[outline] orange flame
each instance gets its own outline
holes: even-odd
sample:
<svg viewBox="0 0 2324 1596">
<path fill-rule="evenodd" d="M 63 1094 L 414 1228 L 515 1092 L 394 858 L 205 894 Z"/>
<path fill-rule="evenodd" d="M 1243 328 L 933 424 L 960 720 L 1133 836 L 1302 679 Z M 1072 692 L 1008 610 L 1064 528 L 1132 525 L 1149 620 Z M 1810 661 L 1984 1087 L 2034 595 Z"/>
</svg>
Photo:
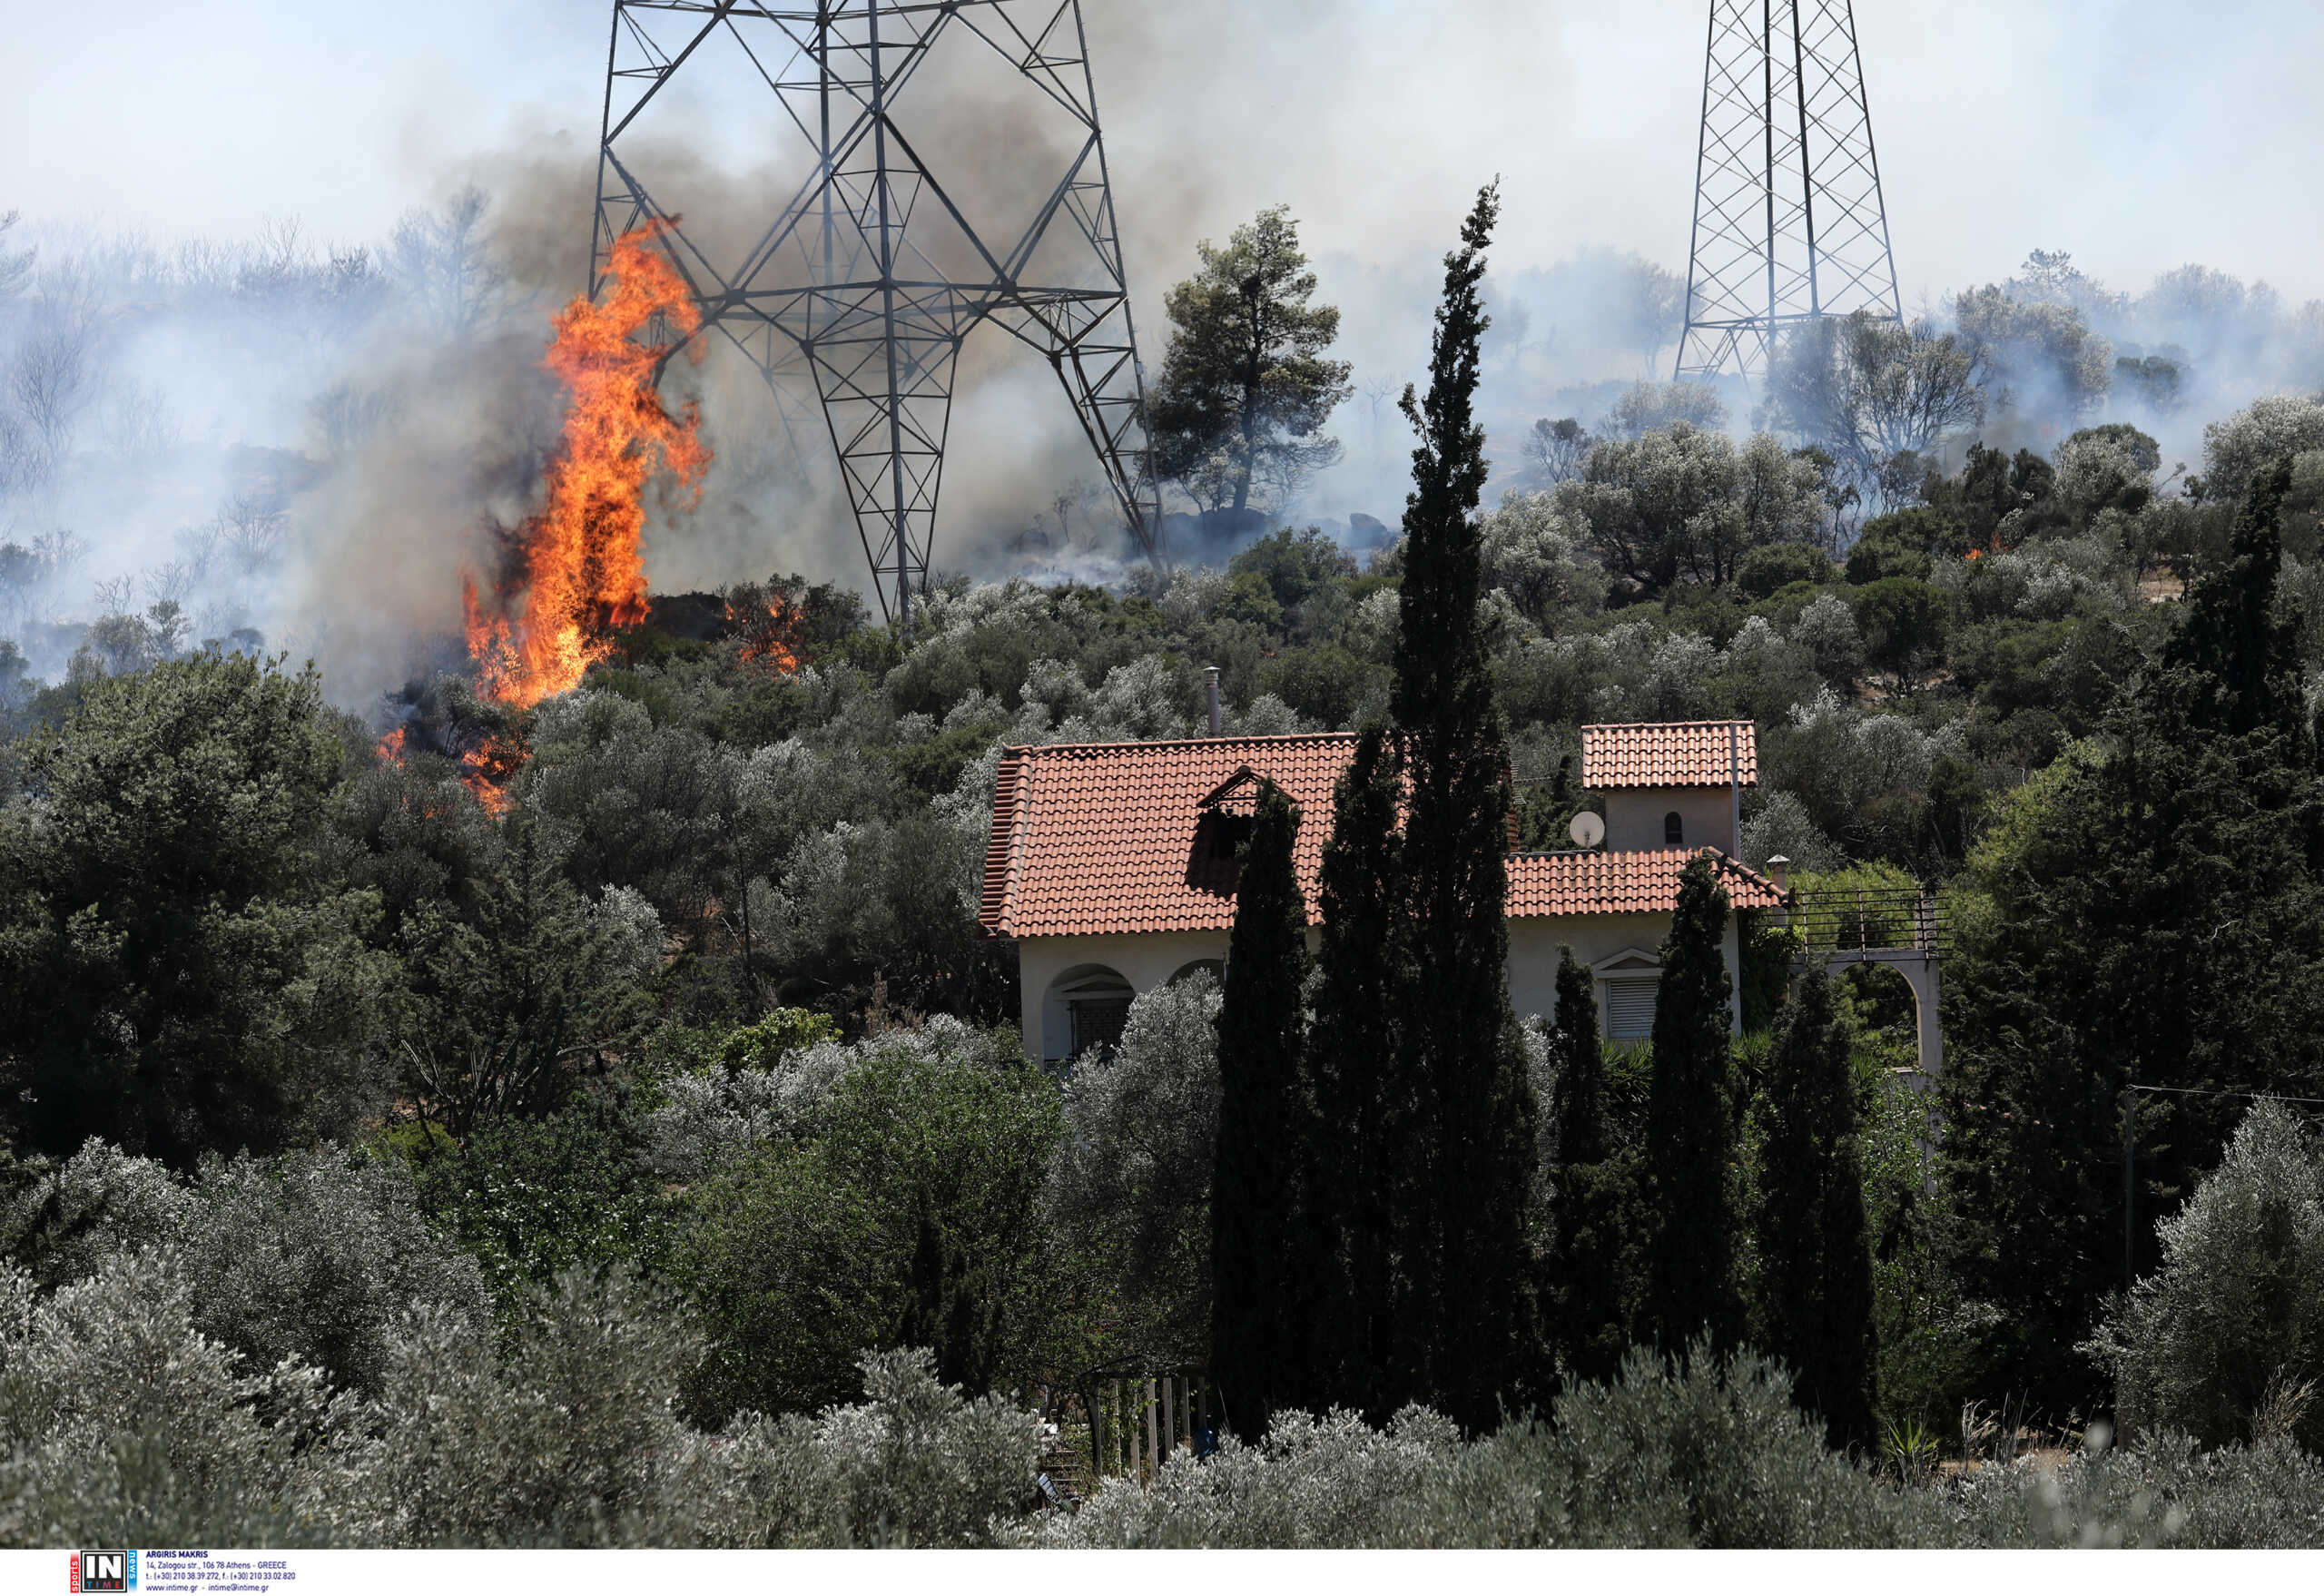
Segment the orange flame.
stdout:
<svg viewBox="0 0 2324 1596">
<path fill-rule="evenodd" d="M 659 354 L 634 337 L 657 314 L 683 337 L 697 330 L 700 318 L 684 281 L 654 245 L 658 223 L 625 234 L 614 246 L 608 268 L 612 288 L 602 304 L 578 296 L 553 319 L 554 337 L 543 364 L 561 379 L 572 395 L 558 450 L 548 465 L 546 505 L 519 529 L 519 590 L 484 599 L 472 575 L 462 575 L 467 637 L 484 697 L 522 709 L 574 687 L 606 650 L 608 633 L 646 618 L 647 593 L 641 550 L 645 484 L 659 468 L 698 500 L 710 451 L 698 437 L 699 416 L 691 404 L 675 417 L 664 407 L 655 384 Z"/>
<path fill-rule="evenodd" d="M 487 736 L 479 746 L 467 751 L 459 756 L 460 780 L 496 820 L 505 813 L 510 803 L 507 790 L 525 757 L 523 746 L 494 734 Z"/>
<path fill-rule="evenodd" d="M 802 662 L 793 638 L 799 625 L 798 613 L 779 595 L 764 605 L 764 614 L 739 613 L 731 602 L 728 606 L 728 620 L 741 632 L 740 663 L 756 666 L 773 675 L 795 675 Z"/>
<path fill-rule="evenodd" d="M 508 805 L 507 786 L 522 759 L 522 750 L 498 735 L 487 735 L 481 744 L 458 755 L 459 779 L 496 819 L 505 813 Z M 376 741 L 377 756 L 382 761 L 401 766 L 414 751 L 409 724 L 389 730 Z M 434 813 L 423 801 L 423 813 Z"/>
</svg>

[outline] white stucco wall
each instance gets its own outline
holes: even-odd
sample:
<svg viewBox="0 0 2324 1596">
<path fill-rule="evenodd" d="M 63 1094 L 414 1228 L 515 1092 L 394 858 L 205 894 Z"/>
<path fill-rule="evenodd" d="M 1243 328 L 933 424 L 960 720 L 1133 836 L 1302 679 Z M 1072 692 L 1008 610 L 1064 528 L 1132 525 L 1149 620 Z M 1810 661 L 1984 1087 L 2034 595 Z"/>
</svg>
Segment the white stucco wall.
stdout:
<svg viewBox="0 0 2324 1596">
<path fill-rule="evenodd" d="M 1509 981 L 1512 1008 L 1519 1016 L 1554 1014 L 1556 980 L 1561 945 L 1571 945 L 1578 962 L 1592 966 L 1632 948 L 1657 956 L 1673 919 L 1669 913 L 1515 919 L 1509 921 Z M 1733 914 L 1728 915 L 1721 945 L 1729 978 L 1736 993 L 1734 1029 L 1740 1031 L 1739 937 Z M 1608 1029 L 1601 988 L 1600 1020 L 1601 1036 Z"/>
<path fill-rule="evenodd" d="M 1684 832 L 1683 845 L 1689 848 L 1710 846 L 1736 857 L 1738 850 L 1732 822 L 1732 799 L 1728 789 L 1689 788 L 1608 793 L 1606 800 L 1607 847 L 1610 851 L 1660 850 L 1666 847 L 1665 819 L 1673 810 L 1681 815 Z"/>
<path fill-rule="evenodd" d="M 1028 1057 L 1047 1061 L 1063 1057 L 1070 1044 L 1070 1031 L 1062 999 L 1053 989 L 1063 973 L 1091 965 L 1111 970 L 1138 996 L 1153 990 L 1192 963 L 1226 959 L 1230 933 L 1216 931 L 1024 939 L 1018 943 L 1021 981 L 1023 1044 Z M 1519 1016 L 1553 1014 L 1560 947 L 1571 944 L 1579 961 L 1592 965 L 1631 948 L 1656 954 L 1671 924 L 1669 913 L 1511 920 L 1508 975 L 1512 1007 Z M 1739 941 L 1733 916 L 1729 916 L 1723 942 L 1725 960 L 1737 993 L 1736 1025 L 1739 1030 Z M 1600 1027 L 1606 1026 L 1600 992 Z M 1318 938 L 1310 931 L 1311 951 Z"/>
<path fill-rule="evenodd" d="M 1224 960 L 1230 939 L 1227 931 L 1025 939 L 1019 941 L 1024 1050 L 1030 1059 L 1048 1060 L 1063 1058 L 1071 1041 L 1063 1003 L 1051 990 L 1062 973 L 1087 965 L 1105 966 L 1121 976 L 1138 996 L 1164 984 L 1189 963 Z"/>
</svg>

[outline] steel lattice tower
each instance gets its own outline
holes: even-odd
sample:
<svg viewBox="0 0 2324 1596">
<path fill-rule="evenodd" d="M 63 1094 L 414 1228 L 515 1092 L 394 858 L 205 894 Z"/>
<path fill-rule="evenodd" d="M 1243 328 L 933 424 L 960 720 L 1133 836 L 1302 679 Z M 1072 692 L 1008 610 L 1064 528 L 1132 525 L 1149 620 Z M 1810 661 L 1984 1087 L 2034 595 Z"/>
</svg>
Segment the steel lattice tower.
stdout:
<svg viewBox="0 0 2324 1596">
<path fill-rule="evenodd" d="M 1901 320 L 1901 306 L 1850 0 L 1711 0 L 1685 332 L 1673 375 L 1707 377 L 1732 369 L 1749 378 L 1763 370 L 1777 334 L 1788 324 L 1864 310 Z"/>
<path fill-rule="evenodd" d="M 960 350 L 971 329 L 990 320 L 1043 355 L 1060 376 L 1137 544 L 1159 561 L 1162 527 L 1146 429 L 1143 382 L 1078 0 L 847 0 L 819 6 L 737 4 L 731 0 L 615 0 L 596 212 L 592 291 L 601 288 L 613 241 L 626 231 L 658 221 L 667 253 L 694 290 L 706 334 L 714 327 L 757 363 L 781 397 L 812 386 L 819 399 L 883 611 L 909 625 L 913 587 L 926 584 Z M 780 110 L 775 124 L 804 177 L 766 220 L 677 216 L 647 189 L 648 168 L 668 153 L 673 83 L 719 55 Z M 977 117 L 975 143 L 961 148 L 958 126 L 907 132 L 916 106 L 954 70 L 990 70 L 992 57 L 1033 90 L 1045 125 Z M 999 232 L 970 192 L 1039 166 L 1044 198 Z M 724 246 L 697 240 L 745 222 Z M 658 131 L 644 119 L 663 105 Z"/>
</svg>

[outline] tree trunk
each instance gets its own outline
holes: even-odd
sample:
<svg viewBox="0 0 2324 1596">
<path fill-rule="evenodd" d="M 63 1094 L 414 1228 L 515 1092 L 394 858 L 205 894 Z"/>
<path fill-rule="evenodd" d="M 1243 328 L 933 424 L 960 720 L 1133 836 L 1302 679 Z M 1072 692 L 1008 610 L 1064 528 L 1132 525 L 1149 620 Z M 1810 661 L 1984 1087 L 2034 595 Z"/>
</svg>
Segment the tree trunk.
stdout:
<svg viewBox="0 0 2324 1596">
<path fill-rule="evenodd" d="M 1250 330 L 1240 411 L 1241 460 L 1233 507 L 1237 528 L 1247 509 L 1256 459 L 1257 422 L 1256 405 L 1265 363 L 1266 344 L 1261 281 L 1255 276 L 1244 285 Z"/>
</svg>

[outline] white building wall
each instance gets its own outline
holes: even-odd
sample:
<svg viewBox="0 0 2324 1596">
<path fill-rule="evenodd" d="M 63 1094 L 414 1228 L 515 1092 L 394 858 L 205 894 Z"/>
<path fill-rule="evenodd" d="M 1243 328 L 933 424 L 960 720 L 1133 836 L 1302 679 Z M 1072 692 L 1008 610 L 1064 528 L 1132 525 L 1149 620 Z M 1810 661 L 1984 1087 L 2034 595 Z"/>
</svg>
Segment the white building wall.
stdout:
<svg viewBox="0 0 2324 1596">
<path fill-rule="evenodd" d="M 1586 966 L 1596 965 L 1632 949 L 1658 957 L 1673 919 L 1669 913 L 1512 919 L 1509 923 L 1509 983 L 1512 1008 L 1521 1018 L 1530 1015 L 1554 1016 L 1560 947 L 1571 945 L 1577 961 Z M 1740 1031 L 1739 937 L 1735 918 L 1729 914 L 1722 941 L 1723 956 L 1736 996 L 1733 1028 Z M 1600 995 L 1600 1024 L 1602 1036 L 1607 1026 L 1602 989 Z"/>
<path fill-rule="evenodd" d="M 1118 973 L 1136 994 L 1142 995 L 1166 983 L 1187 965 L 1225 959 L 1230 939 L 1227 931 L 1098 936 L 1038 938 L 1019 940 L 1023 1046 L 1028 1057 L 1046 1061 L 1064 1057 L 1070 1046 L 1070 1030 L 1063 1001 L 1052 990 L 1060 975 L 1084 966 L 1101 966 Z"/>
<path fill-rule="evenodd" d="M 1590 967 L 1631 948 L 1657 955 L 1672 919 L 1665 913 L 1519 919 L 1509 921 L 1509 985 L 1512 1007 L 1521 1019 L 1529 1015 L 1553 1016 L 1556 1003 L 1556 980 L 1561 944 L 1571 946 L 1577 961 Z"/>
<path fill-rule="evenodd" d="M 1070 1045 L 1070 1023 L 1057 987 L 1061 975 L 1092 966 L 1112 970 L 1141 997 L 1196 963 L 1225 961 L 1230 937 L 1223 931 L 1025 939 L 1018 943 L 1020 970 L 1023 1045 L 1028 1057 L 1045 1061 L 1063 1058 Z M 1518 1015 L 1553 1015 L 1560 947 L 1571 944 L 1579 961 L 1590 966 L 1633 948 L 1656 955 L 1670 927 L 1669 913 L 1515 919 L 1509 922 L 1508 979 L 1512 1007 Z M 1735 1026 L 1740 1030 L 1739 938 L 1730 915 L 1723 941 L 1726 962 L 1737 993 Z M 1318 938 L 1310 931 L 1311 951 Z M 1601 993 L 1600 1027 L 1605 1023 Z"/>
<path fill-rule="evenodd" d="M 1714 847 L 1734 857 L 1740 857 L 1732 823 L 1733 800 L 1729 789 L 1683 788 L 1609 793 L 1606 798 L 1607 849 L 1611 852 L 1666 849 L 1666 817 L 1674 811 L 1681 815 L 1686 848 Z"/>
</svg>

